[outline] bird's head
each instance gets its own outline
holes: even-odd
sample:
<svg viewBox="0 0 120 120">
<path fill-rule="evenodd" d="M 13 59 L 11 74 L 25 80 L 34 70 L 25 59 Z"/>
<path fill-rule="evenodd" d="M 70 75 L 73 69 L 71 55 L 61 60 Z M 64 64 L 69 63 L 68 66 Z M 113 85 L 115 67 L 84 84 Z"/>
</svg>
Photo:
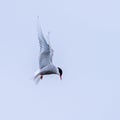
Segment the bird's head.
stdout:
<svg viewBox="0 0 120 120">
<path fill-rule="evenodd" d="M 58 71 L 60 76 L 61 81 L 62 80 L 62 76 L 63 72 L 61 68 L 58 67 Z"/>
</svg>

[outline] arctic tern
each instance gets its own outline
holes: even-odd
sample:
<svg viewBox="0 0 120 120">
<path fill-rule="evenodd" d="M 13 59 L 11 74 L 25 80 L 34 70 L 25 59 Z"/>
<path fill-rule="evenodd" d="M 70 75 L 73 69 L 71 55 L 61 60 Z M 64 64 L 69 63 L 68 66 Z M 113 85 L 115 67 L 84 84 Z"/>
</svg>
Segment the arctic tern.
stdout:
<svg viewBox="0 0 120 120">
<path fill-rule="evenodd" d="M 39 15 L 37 18 L 37 26 L 38 38 L 40 46 L 40 50 L 39 63 L 39 68 L 36 72 L 34 76 L 34 80 L 35 79 L 38 77 L 40 77 L 41 81 L 42 80 L 44 75 L 55 74 L 59 75 L 61 80 L 62 80 L 62 76 L 63 72 L 61 68 L 60 67 L 56 67 L 52 62 L 53 52 L 53 50 L 50 45 L 49 38 L 49 34 L 48 32 L 48 36 L 45 38 L 40 25 L 39 20 Z"/>
</svg>

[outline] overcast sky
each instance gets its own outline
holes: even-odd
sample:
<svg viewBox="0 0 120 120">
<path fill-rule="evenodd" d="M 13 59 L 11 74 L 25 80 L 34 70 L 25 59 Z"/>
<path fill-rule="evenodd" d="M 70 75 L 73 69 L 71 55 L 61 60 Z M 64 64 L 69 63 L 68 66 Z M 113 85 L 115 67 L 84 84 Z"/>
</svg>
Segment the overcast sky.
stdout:
<svg viewBox="0 0 120 120">
<path fill-rule="evenodd" d="M 1 56 L 0 61 L 0 118 L 2 120 L 120 120 L 120 4 L 119 0 L 54 0 L 14 0 L 10 1 L 3 1 L 0 6 L 1 19 L 0 20 L 0 52 Z M 39 43 L 37 37 L 37 16 L 39 16 L 42 27 L 45 34 L 49 31 L 51 44 L 54 50 L 53 63 L 63 69 L 63 78 L 62 82 L 57 75 L 44 76 L 46 77 L 36 85 L 32 79 L 35 71 L 38 69 L 39 65 L 38 56 L 39 58 Z"/>
</svg>

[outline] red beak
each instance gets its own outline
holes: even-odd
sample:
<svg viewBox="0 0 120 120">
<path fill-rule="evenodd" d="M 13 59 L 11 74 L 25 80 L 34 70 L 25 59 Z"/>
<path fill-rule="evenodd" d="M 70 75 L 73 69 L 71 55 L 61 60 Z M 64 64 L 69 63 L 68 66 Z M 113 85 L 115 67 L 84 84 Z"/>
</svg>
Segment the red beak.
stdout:
<svg viewBox="0 0 120 120">
<path fill-rule="evenodd" d="M 62 80 L 62 74 L 60 77 L 60 80 Z"/>
</svg>

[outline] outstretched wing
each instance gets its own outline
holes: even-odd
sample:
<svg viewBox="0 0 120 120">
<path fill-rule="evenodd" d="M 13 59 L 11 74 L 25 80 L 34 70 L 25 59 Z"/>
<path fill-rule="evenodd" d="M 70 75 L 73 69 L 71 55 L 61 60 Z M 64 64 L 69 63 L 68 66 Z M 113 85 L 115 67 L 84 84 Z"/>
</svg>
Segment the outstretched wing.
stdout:
<svg viewBox="0 0 120 120">
<path fill-rule="evenodd" d="M 51 49 L 50 45 L 46 40 L 46 39 L 43 34 L 42 30 L 39 23 L 39 16 L 38 19 L 38 26 L 37 24 L 38 30 L 38 37 L 40 45 L 40 50 L 39 65 L 40 69 L 52 63 L 53 50 Z"/>
</svg>

